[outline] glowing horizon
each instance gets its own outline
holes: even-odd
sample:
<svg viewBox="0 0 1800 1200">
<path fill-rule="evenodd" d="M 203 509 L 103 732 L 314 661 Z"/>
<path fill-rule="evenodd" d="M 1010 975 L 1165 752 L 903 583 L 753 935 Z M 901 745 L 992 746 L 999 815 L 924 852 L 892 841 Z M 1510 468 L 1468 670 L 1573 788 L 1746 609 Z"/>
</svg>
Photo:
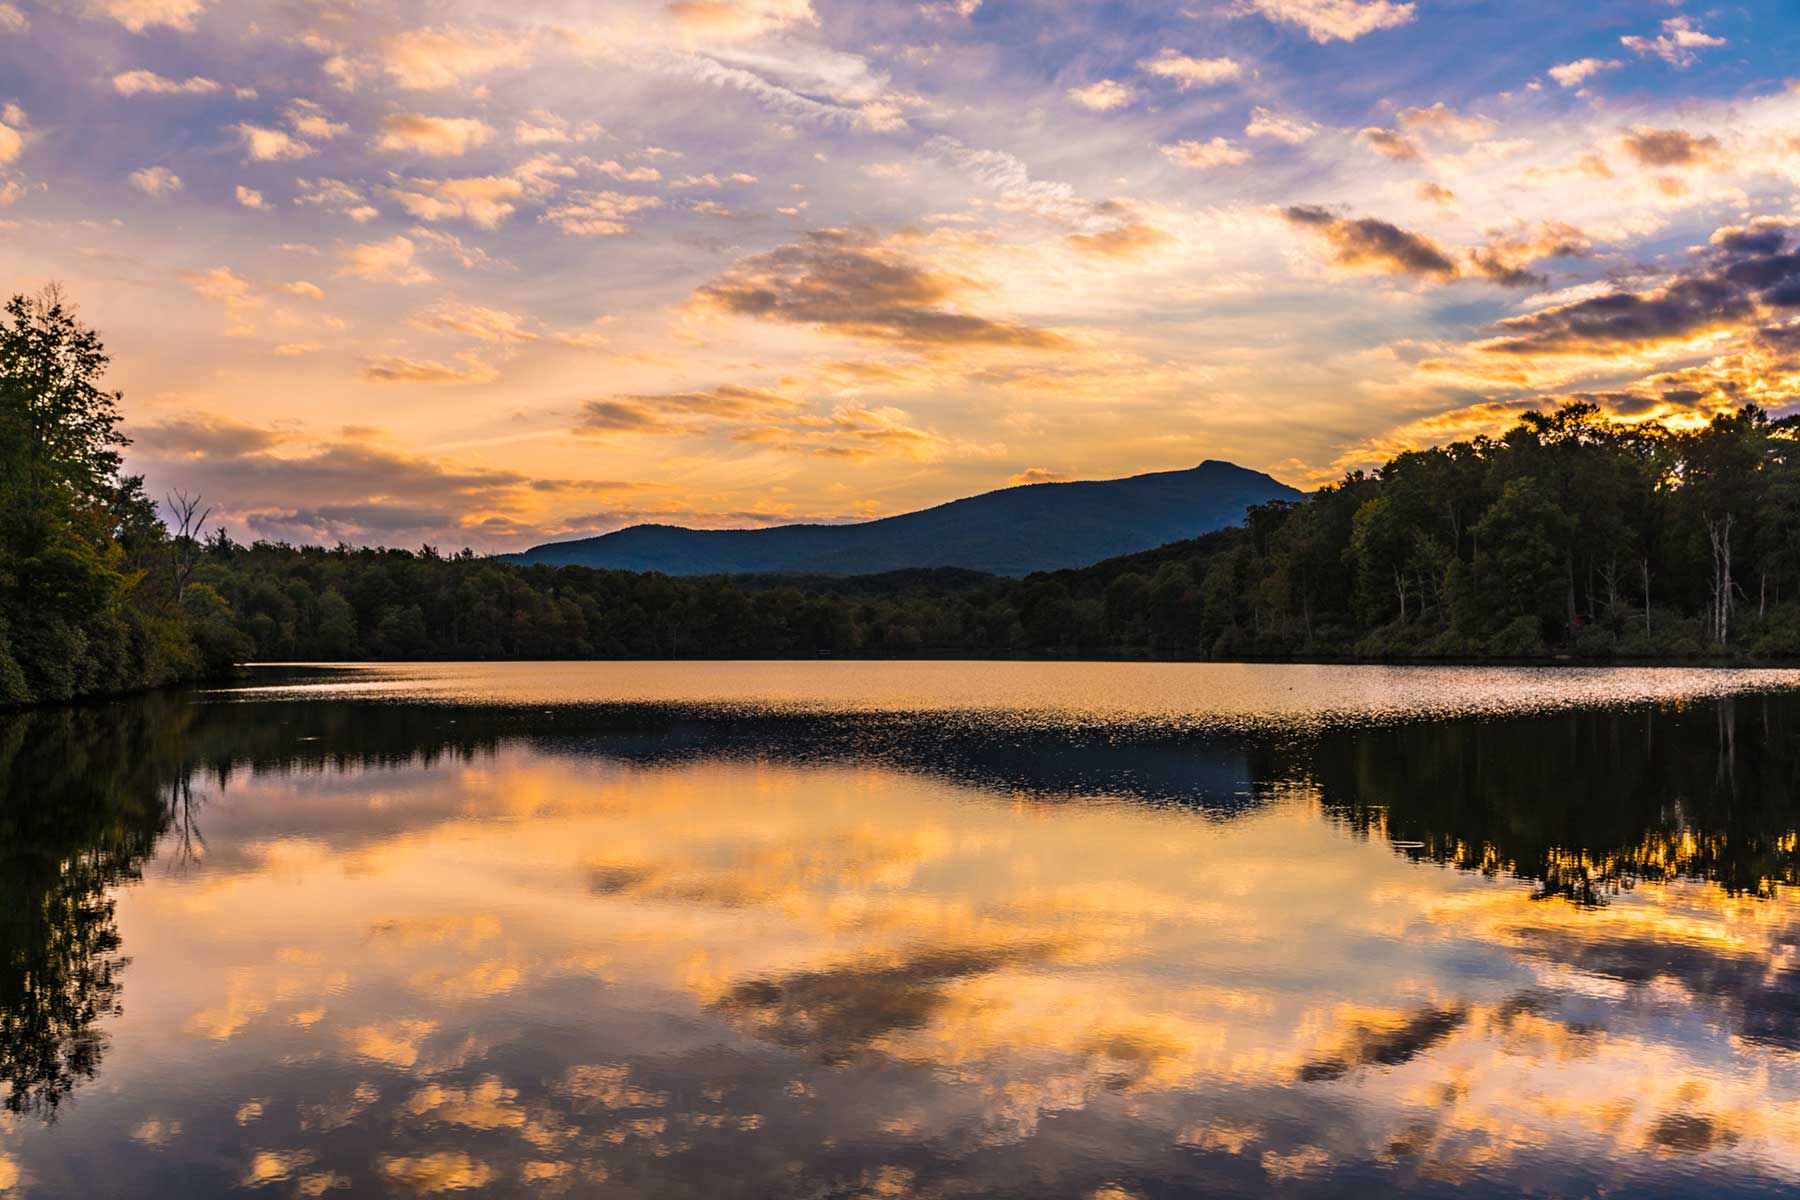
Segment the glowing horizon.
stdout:
<svg viewBox="0 0 1800 1200">
<path fill-rule="evenodd" d="M 892 515 L 1023 481 L 1117 477 L 1223 459 L 1308 487 L 1409 446 L 1502 429 L 1523 409 L 1582 396 L 1621 416 L 1691 422 L 1750 401 L 1780 409 L 1800 390 L 1800 89 L 1782 74 L 1800 42 L 1800 21 L 1772 0 L 1716 11 L 1689 3 L 1600 0 L 1576 16 L 1547 0 L 1447 5 L 1440 0 L 1203 0 L 1192 7 L 741 0 L 503 5 L 487 0 L 0 0 L 0 232 L 10 293 L 58 281 L 107 340 L 133 443 L 127 463 L 150 487 L 204 492 L 235 537 L 510 550 L 648 521 L 726 527 Z"/>
</svg>

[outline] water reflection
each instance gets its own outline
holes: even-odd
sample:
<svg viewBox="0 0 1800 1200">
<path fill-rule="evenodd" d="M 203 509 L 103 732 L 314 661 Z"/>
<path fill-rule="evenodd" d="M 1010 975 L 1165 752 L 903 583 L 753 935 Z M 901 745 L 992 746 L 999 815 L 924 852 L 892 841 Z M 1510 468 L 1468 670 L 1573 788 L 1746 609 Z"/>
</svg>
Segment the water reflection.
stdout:
<svg viewBox="0 0 1800 1200">
<path fill-rule="evenodd" d="M 101 1018 L 117 1015 L 124 958 L 115 919 L 114 888 L 137 878 L 171 821 L 181 790 L 169 786 L 182 775 L 181 738 L 184 715 L 166 703 L 153 702 L 119 711 L 62 710 L 0 722 L 0 1078 L 6 1085 L 4 1104 L 10 1113 L 35 1112 L 51 1118 L 73 1087 L 96 1074 L 106 1045 Z"/>
<path fill-rule="evenodd" d="M 1784 693 L 1505 717 L 1195 729 L 1179 722 L 1009 720 L 979 713 L 670 699 L 540 706 L 278 692 L 264 699 L 160 700 L 34 715 L 0 725 L 4 1071 L 14 1115 L 0 1118 L 0 1190 L 30 1195 L 594 1194 L 879 1196 L 1437 1193 L 1775 1194 L 1800 1183 L 1800 909 L 1793 904 L 1797 696 Z"/>
<path fill-rule="evenodd" d="M 1329 809 L 1364 834 L 1378 835 L 1418 857 L 1492 874 L 1506 873 L 1534 880 L 1539 893 L 1591 906 L 1638 882 L 1688 877 L 1714 881 L 1731 893 L 1771 896 L 1775 885 L 1796 882 L 1796 830 L 1800 823 L 1800 710 L 1791 694 L 1776 693 L 1728 698 L 1672 709 L 1648 707 L 1517 718 L 1496 722 L 1460 721 L 1331 731 L 1306 747 L 1299 761 L 1277 762 L 1275 769 L 1308 772 Z"/>
</svg>

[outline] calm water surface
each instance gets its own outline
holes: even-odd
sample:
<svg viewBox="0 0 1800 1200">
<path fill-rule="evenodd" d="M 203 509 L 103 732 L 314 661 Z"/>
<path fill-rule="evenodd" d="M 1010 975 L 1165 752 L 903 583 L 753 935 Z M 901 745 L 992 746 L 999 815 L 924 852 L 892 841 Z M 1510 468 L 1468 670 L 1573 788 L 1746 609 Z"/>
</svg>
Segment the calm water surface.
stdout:
<svg viewBox="0 0 1800 1200">
<path fill-rule="evenodd" d="M 241 688 L 0 719 L 0 1196 L 413 1196 L 1158 1197 L 1196 1195 L 1793 1195 L 1800 1174 L 1800 674 L 1774 672 L 1042 664 L 687 663 L 265 668 Z"/>
</svg>

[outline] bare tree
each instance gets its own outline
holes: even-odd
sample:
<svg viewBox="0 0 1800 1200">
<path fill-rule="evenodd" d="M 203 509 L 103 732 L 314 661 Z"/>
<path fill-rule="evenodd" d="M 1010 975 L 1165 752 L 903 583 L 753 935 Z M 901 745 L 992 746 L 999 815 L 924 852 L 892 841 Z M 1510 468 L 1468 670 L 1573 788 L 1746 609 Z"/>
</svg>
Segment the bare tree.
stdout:
<svg viewBox="0 0 1800 1200">
<path fill-rule="evenodd" d="M 174 577 L 178 602 L 182 599 L 186 585 L 199 559 L 200 547 L 199 536 L 211 511 L 210 506 L 202 510 L 203 497 L 199 494 L 189 495 L 178 490 L 171 495 L 165 494 L 165 501 L 176 522 L 174 541 Z"/>
<path fill-rule="evenodd" d="M 1728 512 L 1721 521 L 1708 517 L 1704 518 L 1712 551 L 1714 563 L 1712 622 L 1715 639 L 1722 646 L 1727 643 L 1732 604 L 1732 594 L 1735 586 L 1731 573 L 1731 533 L 1734 517 Z"/>
</svg>

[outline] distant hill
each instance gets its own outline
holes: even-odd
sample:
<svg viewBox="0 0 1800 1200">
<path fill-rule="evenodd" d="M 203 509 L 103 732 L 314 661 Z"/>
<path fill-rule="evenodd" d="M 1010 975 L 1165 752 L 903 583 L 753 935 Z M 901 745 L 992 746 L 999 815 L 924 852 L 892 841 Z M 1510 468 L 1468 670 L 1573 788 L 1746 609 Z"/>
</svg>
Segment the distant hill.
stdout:
<svg viewBox="0 0 1800 1200">
<path fill-rule="evenodd" d="M 797 525 L 741 530 L 697 530 L 665 525 L 638 525 L 597 537 L 541 545 L 502 560 L 526 564 L 577 565 L 688 576 L 713 574 L 858 575 L 918 568 L 954 567 L 1008 576 L 1081 566 L 1191 537 L 1240 522 L 1249 506 L 1273 500 L 1299 500 L 1303 494 L 1267 475 L 1211 459 L 1194 468 L 1105 481 L 1030 484 L 1008 488 L 893 517 L 847 525 Z"/>
</svg>

